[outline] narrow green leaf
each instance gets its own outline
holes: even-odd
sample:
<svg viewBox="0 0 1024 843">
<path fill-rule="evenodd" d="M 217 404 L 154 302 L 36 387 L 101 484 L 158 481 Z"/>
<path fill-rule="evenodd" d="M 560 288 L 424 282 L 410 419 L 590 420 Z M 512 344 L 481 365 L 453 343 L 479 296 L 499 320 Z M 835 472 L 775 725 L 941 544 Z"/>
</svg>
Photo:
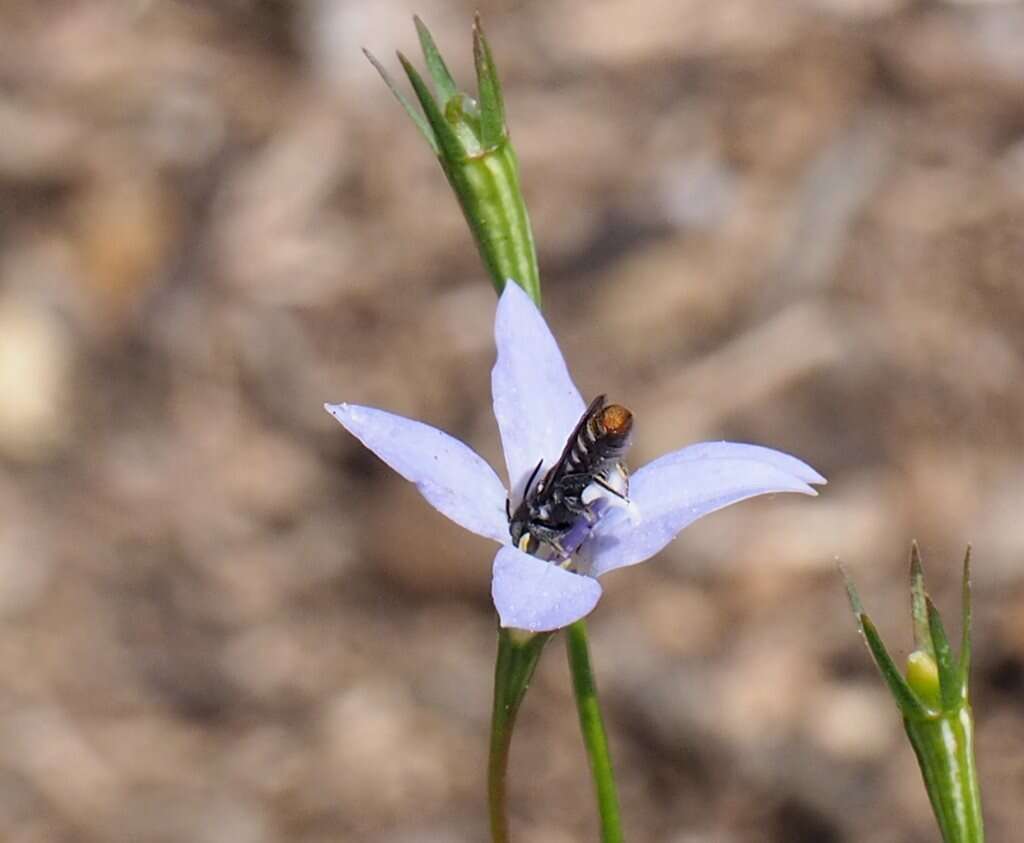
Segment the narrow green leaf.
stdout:
<svg viewBox="0 0 1024 843">
<path fill-rule="evenodd" d="M 926 601 L 927 595 L 925 588 L 923 568 L 917 541 L 911 545 L 910 570 L 911 606 L 913 626 L 913 632 L 916 648 L 928 654 L 931 658 L 935 660 L 935 650 L 930 631 Z"/>
<path fill-rule="evenodd" d="M 856 618 L 878 668 L 897 704 L 907 719 L 922 719 L 928 717 L 930 713 L 912 689 L 889 655 L 873 623 L 865 613 L 859 613 Z"/>
<path fill-rule="evenodd" d="M 422 114 L 412 105 L 396 86 L 390 76 L 381 64 L 368 50 L 363 48 L 364 54 L 382 78 L 386 85 L 429 143 L 436 154 L 440 152 L 434 133 Z"/>
<path fill-rule="evenodd" d="M 428 28 L 418 16 L 414 16 L 414 21 L 421 46 L 428 69 L 435 84 L 442 112 L 445 105 L 457 92 L 456 84 L 439 52 Z"/>
<path fill-rule="evenodd" d="M 971 583 L 971 547 L 967 546 L 963 568 L 962 591 L 962 620 L 961 647 L 959 659 L 959 665 L 960 685 L 962 698 L 966 701 L 968 694 L 970 668 L 971 664 L 972 606 Z"/>
<path fill-rule="evenodd" d="M 401 63 L 423 109 L 428 123 L 436 137 L 439 157 L 454 162 L 461 160 L 465 157 L 465 151 L 452 129 L 445 119 L 424 81 L 416 69 L 400 51 L 397 56 Z"/>
<path fill-rule="evenodd" d="M 928 617 L 931 635 L 935 648 L 936 662 L 938 666 L 941 696 L 944 709 L 948 711 L 954 709 L 960 702 L 958 671 L 953 667 L 951 649 L 939 612 L 930 598 L 926 598 Z"/>
<path fill-rule="evenodd" d="M 506 135 L 504 106 L 500 83 L 489 45 L 483 32 L 479 13 L 477 13 L 473 27 L 474 49 L 474 60 L 477 74 L 481 119 L 481 143 L 486 150 L 502 142 Z"/>
</svg>

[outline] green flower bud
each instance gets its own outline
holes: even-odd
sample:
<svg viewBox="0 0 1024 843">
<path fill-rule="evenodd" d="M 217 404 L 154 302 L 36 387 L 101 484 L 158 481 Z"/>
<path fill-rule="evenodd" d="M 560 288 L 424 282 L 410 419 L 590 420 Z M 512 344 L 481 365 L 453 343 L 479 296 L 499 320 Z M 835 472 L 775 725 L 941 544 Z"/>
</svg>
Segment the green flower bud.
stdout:
<svg viewBox="0 0 1024 843">
<path fill-rule="evenodd" d="M 918 760 L 924 782 L 945 843 L 983 843 L 984 837 L 980 798 L 973 750 L 973 720 L 968 698 L 970 655 L 970 549 L 965 556 L 963 575 L 962 608 L 963 625 L 960 658 L 954 663 L 950 645 L 939 614 L 925 590 L 923 569 L 918 548 L 914 543 L 911 554 L 911 611 L 916 649 L 908 656 L 905 677 L 898 671 L 872 622 L 863 609 L 855 588 L 848 577 L 846 581 L 850 602 L 868 647 L 903 716 L 904 727 Z"/>
<path fill-rule="evenodd" d="M 906 678 L 911 688 L 928 707 L 938 709 L 941 704 L 939 672 L 938 667 L 933 657 L 925 651 L 915 650 L 907 657 Z"/>
<path fill-rule="evenodd" d="M 540 281 L 532 232 L 520 186 L 516 156 L 509 139 L 501 88 L 493 57 L 477 16 L 473 30 L 474 54 L 478 91 L 476 98 L 459 91 L 425 24 L 415 17 L 417 31 L 434 92 L 407 58 L 399 52 L 398 57 L 414 91 L 422 112 L 403 95 L 382 66 L 370 53 L 365 53 L 432 148 L 460 204 L 487 269 L 499 294 L 508 280 L 515 280 L 539 305 Z"/>
</svg>

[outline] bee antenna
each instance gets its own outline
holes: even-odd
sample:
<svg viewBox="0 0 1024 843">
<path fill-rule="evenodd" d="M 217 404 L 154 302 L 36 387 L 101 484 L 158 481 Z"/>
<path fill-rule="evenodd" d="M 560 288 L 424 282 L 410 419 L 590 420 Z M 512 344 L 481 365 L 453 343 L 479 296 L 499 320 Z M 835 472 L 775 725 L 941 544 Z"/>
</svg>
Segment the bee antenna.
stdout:
<svg viewBox="0 0 1024 843">
<path fill-rule="evenodd" d="M 527 483 L 524 489 L 524 495 L 528 494 L 529 490 L 532 488 L 534 480 L 535 480 L 543 464 L 543 459 L 541 459 L 536 466 L 531 474 Z"/>
</svg>

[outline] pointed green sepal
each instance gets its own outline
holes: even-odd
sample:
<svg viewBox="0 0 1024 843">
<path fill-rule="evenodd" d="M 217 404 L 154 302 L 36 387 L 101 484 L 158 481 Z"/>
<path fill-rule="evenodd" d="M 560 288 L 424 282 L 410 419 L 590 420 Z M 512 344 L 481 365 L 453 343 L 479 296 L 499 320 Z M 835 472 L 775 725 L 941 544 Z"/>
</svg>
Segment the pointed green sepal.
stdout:
<svg viewBox="0 0 1024 843">
<path fill-rule="evenodd" d="M 865 613 L 857 616 L 861 630 L 879 670 L 897 704 L 905 718 L 916 720 L 931 718 L 935 713 L 926 707 L 913 690 L 890 656 L 873 623 Z"/>
<path fill-rule="evenodd" d="M 381 77 L 388 88 L 405 111 L 415 124 L 436 154 L 440 154 L 440 149 L 432 129 L 422 114 L 412 104 L 397 87 L 388 73 L 378 60 L 364 47 L 364 54 Z"/>
<path fill-rule="evenodd" d="M 959 678 L 963 701 L 968 701 L 971 660 L 971 635 L 972 613 L 971 578 L 971 549 L 969 545 L 966 551 L 963 565 L 962 586 L 962 617 L 961 646 L 959 658 Z"/>
<path fill-rule="evenodd" d="M 414 16 L 414 22 L 423 54 L 430 74 L 434 82 L 439 101 L 442 109 L 445 105 L 457 92 L 457 86 L 436 46 L 431 34 L 426 26 L 418 16 Z"/>
<path fill-rule="evenodd" d="M 910 575 L 911 607 L 914 641 L 917 649 L 924 652 L 934 660 L 935 656 L 935 649 L 930 630 L 927 607 L 927 593 L 925 588 L 923 567 L 917 542 L 911 545 Z"/>
<path fill-rule="evenodd" d="M 838 567 L 842 577 L 850 606 L 853 613 L 859 622 L 859 618 L 864 612 L 862 604 L 855 586 L 848 572 L 842 562 L 838 562 Z"/>
<path fill-rule="evenodd" d="M 844 566 L 840 563 L 839 567 L 843 577 L 848 599 L 860 631 L 882 676 L 897 704 L 906 717 L 925 718 L 931 713 L 917 696 L 891 658 L 873 623 L 864 610 L 858 593 Z"/>
<path fill-rule="evenodd" d="M 952 654 L 948 639 L 939 613 L 931 599 L 927 598 L 927 606 L 929 626 L 935 649 L 935 656 L 939 674 L 940 687 L 943 709 L 947 711 L 951 711 L 958 707 L 962 698 L 959 683 L 959 670 L 954 666 Z"/>
<path fill-rule="evenodd" d="M 498 75 L 491 50 L 483 31 L 479 13 L 475 17 L 473 32 L 473 51 L 478 83 L 481 119 L 481 142 L 485 150 L 493 148 L 504 141 L 507 135 L 505 120 L 504 104 Z"/>
<path fill-rule="evenodd" d="M 439 156 L 453 160 L 458 160 L 465 157 L 466 151 L 450 124 L 445 119 L 425 82 L 412 64 L 402 53 L 398 51 L 397 56 L 423 109 L 426 119 L 436 138 Z"/>
</svg>

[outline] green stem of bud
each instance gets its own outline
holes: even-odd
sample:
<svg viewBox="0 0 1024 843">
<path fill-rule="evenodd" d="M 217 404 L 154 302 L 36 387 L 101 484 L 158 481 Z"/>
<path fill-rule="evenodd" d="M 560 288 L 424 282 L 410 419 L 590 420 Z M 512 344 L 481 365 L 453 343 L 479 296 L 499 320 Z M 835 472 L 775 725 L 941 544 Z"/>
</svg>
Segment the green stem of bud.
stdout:
<svg viewBox="0 0 1024 843">
<path fill-rule="evenodd" d="M 966 703 L 957 711 L 922 720 L 904 719 L 904 726 L 918 760 L 927 792 L 945 843 L 984 843 L 984 834 L 980 796 L 974 756 L 973 725 L 971 709 Z"/>
<path fill-rule="evenodd" d="M 540 281 L 532 231 L 520 186 L 517 161 L 512 145 L 507 138 L 496 145 L 475 155 L 454 160 L 441 154 L 439 159 L 446 176 L 457 197 L 482 259 L 499 294 L 509 278 L 518 282 L 536 303 L 540 304 Z"/>
</svg>

